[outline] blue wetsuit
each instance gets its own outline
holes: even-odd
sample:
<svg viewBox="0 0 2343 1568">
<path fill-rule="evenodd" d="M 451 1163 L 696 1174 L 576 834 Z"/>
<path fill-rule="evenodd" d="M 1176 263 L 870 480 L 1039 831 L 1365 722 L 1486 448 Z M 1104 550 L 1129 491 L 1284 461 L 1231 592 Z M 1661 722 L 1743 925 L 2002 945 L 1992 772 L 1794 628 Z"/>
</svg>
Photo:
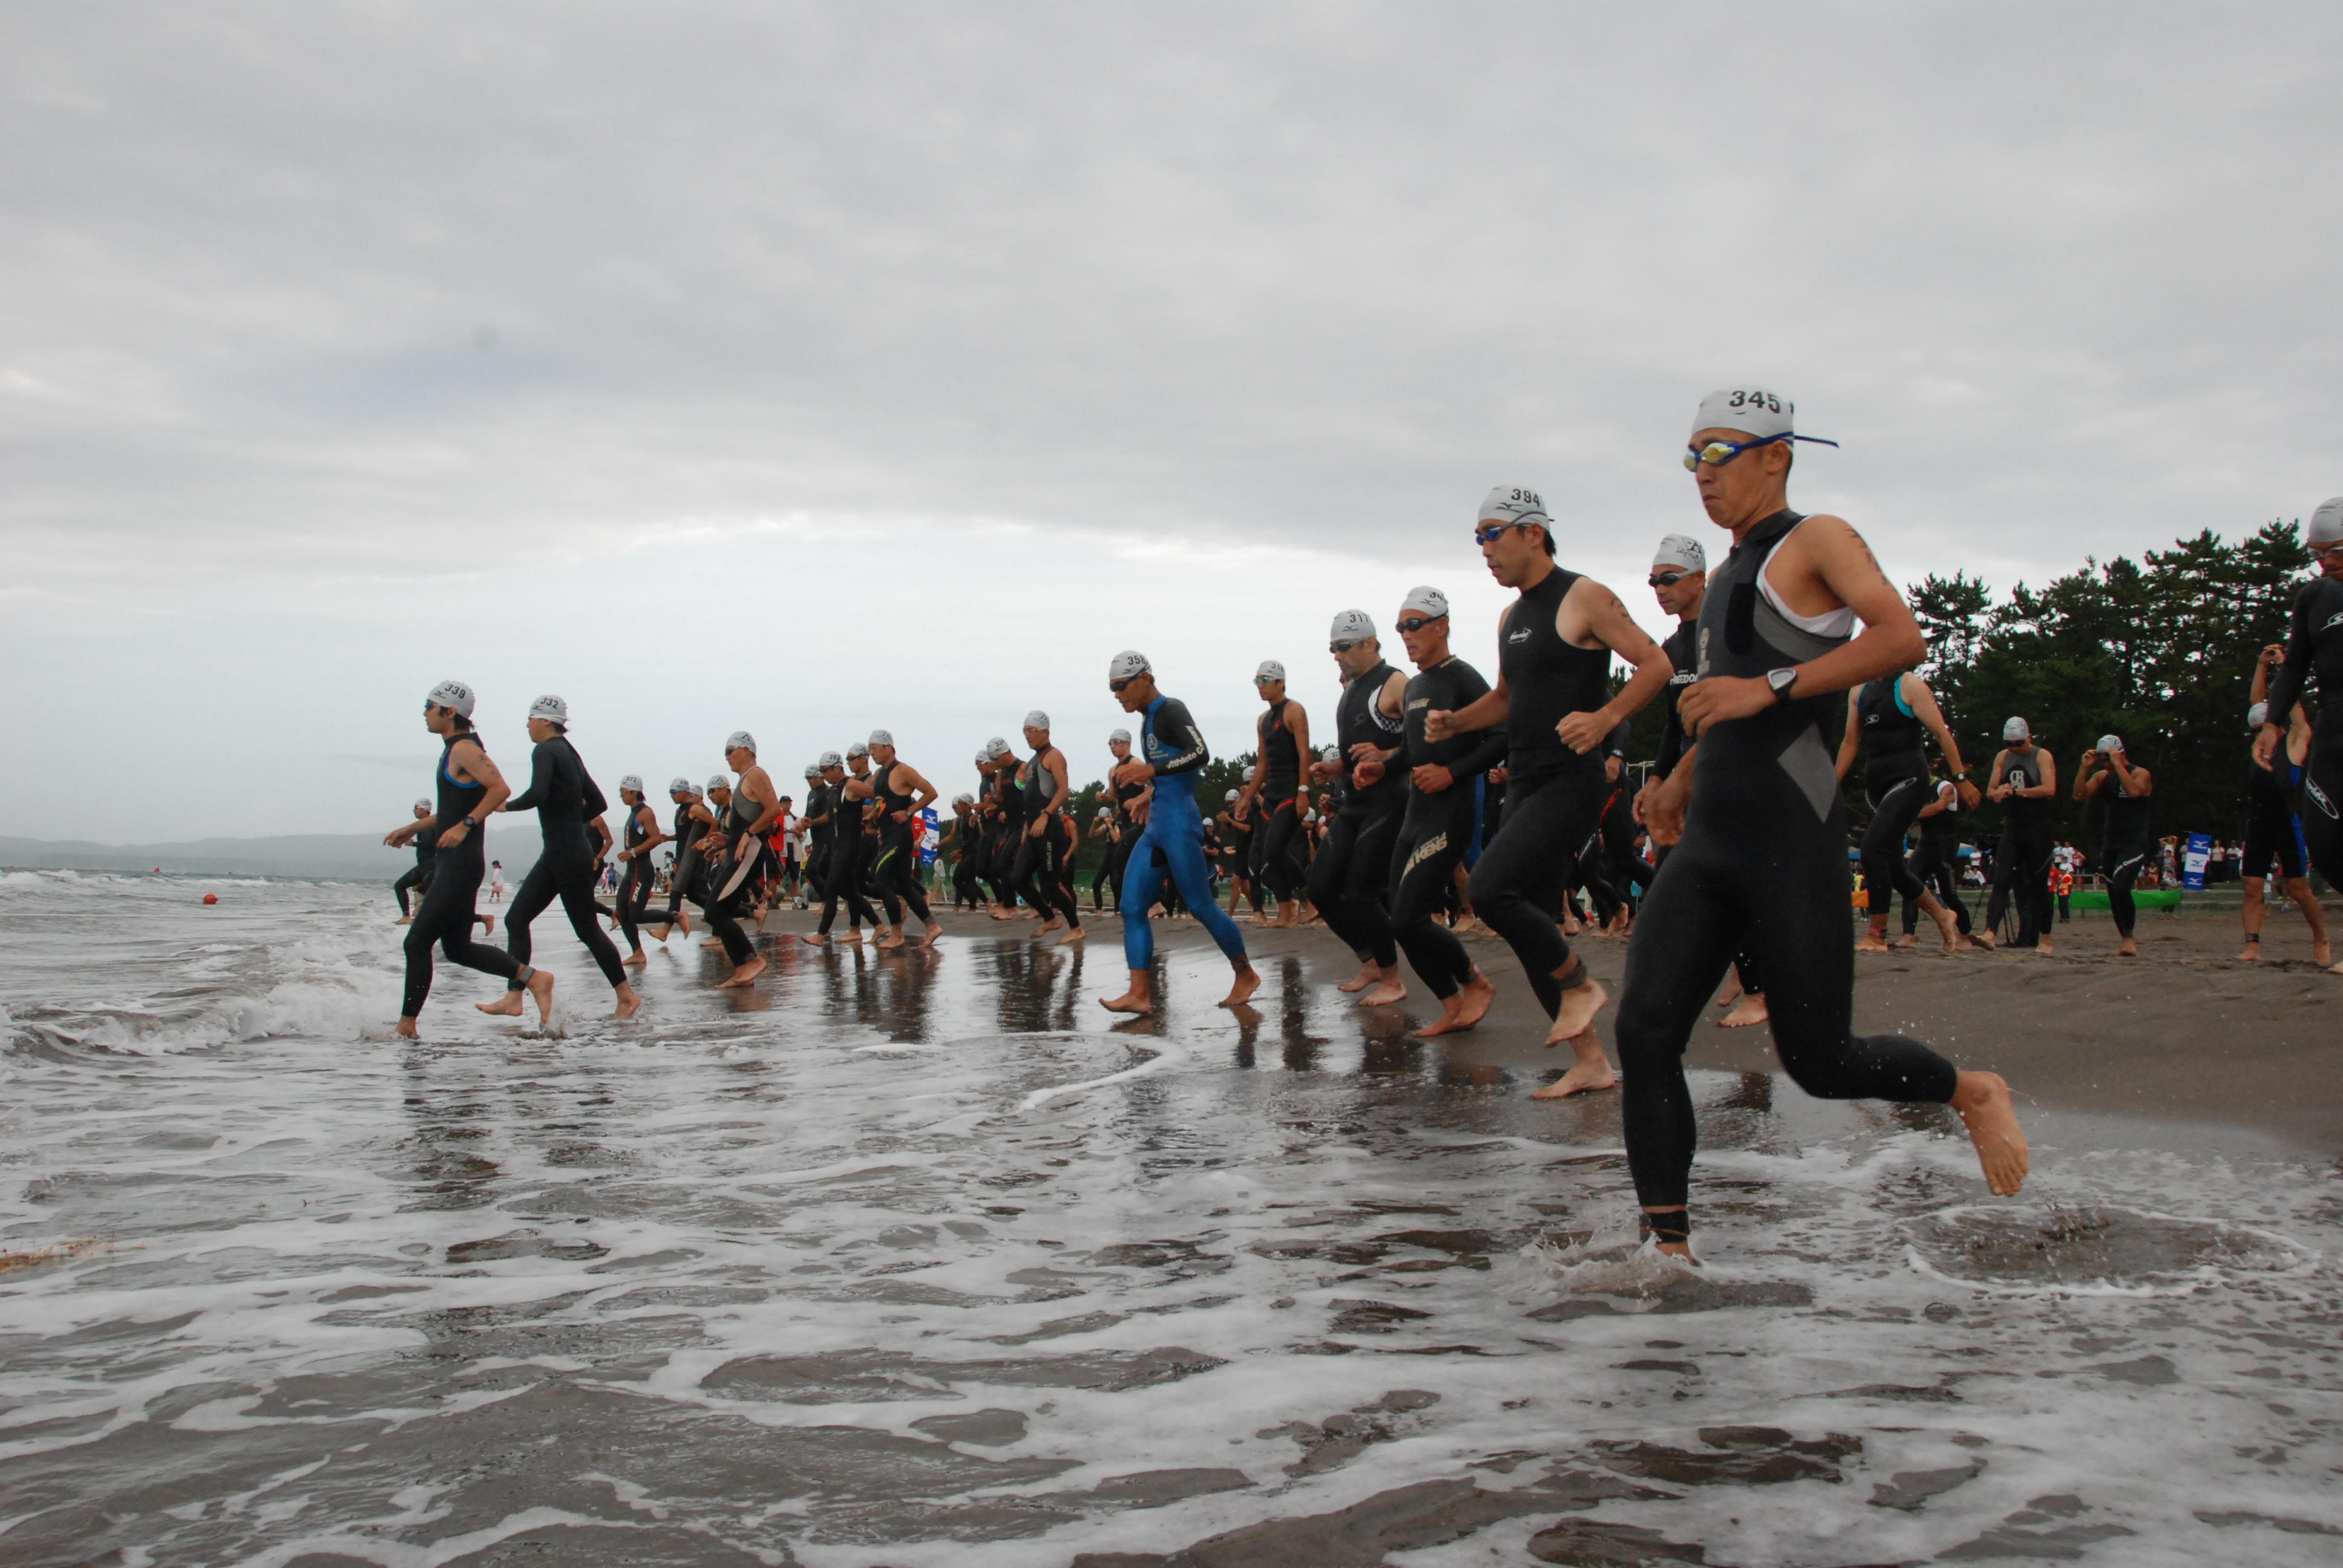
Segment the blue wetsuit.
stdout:
<svg viewBox="0 0 2343 1568">
<path fill-rule="evenodd" d="M 1247 962 L 1245 945 L 1234 921 L 1214 903 L 1203 849 L 1203 820 L 1194 796 L 1195 777 L 1209 759 L 1209 751 L 1190 713 L 1180 701 L 1159 695 L 1148 707 L 1141 733 L 1141 753 L 1154 769 L 1153 792 L 1147 822 L 1127 862 L 1118 900 L 1123 914 L 1127 968 L 1137 970 L 1148 969 L 1154 950 L 1148 912 L 1160 898 L 1166 875 L 1234 965 Z"/>
</svg>

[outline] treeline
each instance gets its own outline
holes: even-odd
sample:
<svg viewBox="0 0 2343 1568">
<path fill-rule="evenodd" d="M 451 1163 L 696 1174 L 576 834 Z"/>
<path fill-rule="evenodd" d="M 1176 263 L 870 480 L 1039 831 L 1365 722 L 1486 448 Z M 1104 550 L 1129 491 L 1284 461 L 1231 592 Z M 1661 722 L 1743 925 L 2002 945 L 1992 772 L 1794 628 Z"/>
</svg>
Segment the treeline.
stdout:
<svg viewBox="0 0 2343 1568">
<path fill-rule="evenodd" d="M 2202 831 L 2231 841 L 2243 835 L 2250 682 L 2260 648 L 2284 639 L 2288 607 L 2310 559 L 2293 524 L 2274 520 L 2234 545 L 2207 529 L 2165 550 L 2086 565 L 2036 589 L 2020 584 L 2001 599 L 1966 574 L 1926 578 L 1907 594 L 1930 650 L 1922 672 L 1938 696 L 1965 755 L 1980 775 L 2000 746 L 2001 725 L 2011 715 L 2023 715 L 2056 759 L 2060 771 L 2059 836 L 2096 850 L 2098 823 L 2083 820 L 2066 794 L 2082 753 L 2109 731 L 2122 737 L 2134 762 L 2149 768 L 2156 782 L 2153 819 L 2157 835 Z M 1998 831 L 1998 814 L 1987 807 L 1978 829 Z"/>
</svg>

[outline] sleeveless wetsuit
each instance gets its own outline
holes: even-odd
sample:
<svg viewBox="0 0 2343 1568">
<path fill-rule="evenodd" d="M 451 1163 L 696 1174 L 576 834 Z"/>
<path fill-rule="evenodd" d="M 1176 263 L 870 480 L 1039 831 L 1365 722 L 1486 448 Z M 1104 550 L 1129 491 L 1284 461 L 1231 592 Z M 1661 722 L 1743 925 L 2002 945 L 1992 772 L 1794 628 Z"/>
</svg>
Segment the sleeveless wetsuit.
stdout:
<svg viewBox="0 0 2343 1568">
<path fill-rule="evenodd" d="M 1295 897 L 1306 873 L 1298 837 L 1302 824 L 1299 802 L 1300 760 L 1297 737 L 1284 720 L 1288 699 L 1282 699 L 1256 720 L 1260 756 L 1267 762 L 1262 785 L 1252 803 L 1250 875 L 1282 902 Z"/>
<path fill-rule="evenodd" d="M 1425 739 L 1425 715 L 1433 710 L 1456 711 L 1487 693 L 1490 686 L 1473 666 L 1453 656 L 1408 679 L 1403 710 L 1404 751 L 1388 765 L 1403 782 L 1405 802 L 1390 871 L 1392 921 L 1397 942 L 1432 992 L 1444 1000 L 1471 978 L 1473 965 L 1459 938 L 1433 918 L 1453 893 L 1453 874 L 1474 829 L 1475 780 L 1504 759 L 1507 735 L 1502 726 L 1469 732 L 1434 742 Z M 1414 788 L 1413 769 L 1432 764 L 1447 768 L 1453 776 L 1448 789 L 1428 792 Z"/>
<path fill-rule="evenodd" d="M 906 905 L 923 925 L 933 922 L 918 871 L 920 827 L 908 818 L 913 796 L 910 791 L 897 792 L 890 788 L 894 765 L 875 769 L 876 796 L 881 806 L 879 849 L 874 866 L 875 879 L 891 924 L 901 924 L 901 908 Z M 895 820 L 897 811 L 906 813 L 905 820 Z"/>
<path fill-rule="evenodd" d="M 1697 741 L 1694 786 L 1683 837 L 1658 874 L 1631 940 L 1615 1036 L 1624 1076 L 1623 1117 L 1629 1163 L 1640 1203 L 1652 1208 L 1684 1203 L 1696 1137 L 1694 1102 L 1684 1077 L 1683 1052 L 1733 954 L 1745 944 L 1765 968 L 1773 1038 L 1785 1070 L 1805 1091 L 1821 1098 L 1948 1101 L 1957 1083 L 1954 1067 L 1921 1043 L 1896 1036 L 1855 1037 L 1850 1028 L 1855 960 L 1847 931 L 1852 892 L 1844 806 L 1822 729 L 1840 699 L 1832 693 L 1776 704 L 1746 718 L 1712 726 Z M 1698 624 L 1699 675 L 1751 678 L 1816 658 L 1847 639 L 1807 631 L 1787 619 L 1762 596 L 1757 577 L 1773 547 L 1804 518 L 1786 509 L 1755 526 L 1712 574 Z"/>
<path fill-rule="evenodd" d="M 1167 879 L 1176 884 L 1188 905 L 1233 965 L 1247 962 L 1243 940 L 1233 921 L 1215 905 L 1202 850 L 1203 819 L 1193 794 L 1198 774 L 1210 759 L 1210 751 L 1183 702 L 1160 695 L 1146 708 L 1138 750 L 1155 770 L 1148 819 L 1129 860 L 1120 894 L 1127 968 L 1148 970 L 1154 952 L 1149 913 L 1161 896 Z"/>
<path fill-rule="evenodd" d="M 1023 784 L 1020 789 L 1019 826 L 1009 881 L 1017 894 L 1046 919 L 1060 915 L 1074 929 L 1081 926 L 1079 907 L 1061 875 L 1061 866 L 1069 847 L 1063 819 L 1048 807 L 1057 786 L 1043 759 L 1054 748 L 1044 748 L 1022 765 Z M 1031 832 L 1033 823 L 1046 820 L 1039 837 Z"/>
<path fill-rule="evenodd" d="M 2003 803 L 2005 826 L 1996 849 L 1994 880 L 1987 906 L 1986 923 L 1989 930 L 1997 929 L 2014 897 L 2019 923 L 2015 946 L 2035 948 L 2050 928 L 2055 908 L 2046 880 L 2053 853 L 2053 801 L 2047 798 L 2025 799 L 2014 795 Z M 1997 781 L 2016 788 L 2038 787 L 2043 779 L 2040 749 L 2036 745 L 2021 755 L 2007 749 L 1999 754 Z"/>
<path fill-rule="evenodd" d="M 621 929 L 632 951 L 640 950 L 639 925 L 642 923 L 655 880 L 655 869 L 645 856 L 639 854 L 625 860 L 616 900 Z M 649 808 L 647 803 L 628 809 L 623 848 L 629 850 L 637 850 L 650 836 L 650 831 L 640 825 L 640 816 Z"/>
<path fill-rule="evenodd" d="M 403 943 L 406 969 L 401 1016 L 416 1018 L 428 995 L 433 975 L 431 950 L 436 943 L 450 961 L 511 980 L 519 967 L 505 950 L 471 940 L 478 891 L 486 871 L 485 821 L 456 846 L 441 849 L 435 844 L 431 877 Z M 448 770 L 453 748 L 458 739 L 478 740 L 468 729 L 447 739 L 436 773 L 437 800 L 435 814 L 418 834 L 436 837 L 474 812 L 487 793 L 485 785 L 458 783 Z"/>
<path fill-rule="evenodd" d="M 1579 648 L 1564 641 L 1554 628 L 1557 611 L 1578 575 L 1556 568 L 1518 597 L 1501 628 L 1500 664 L 1509 696 L 1507 781 L 1501 824 L 1471 874 L 1469 897 L 1474 912 L 1511 946 L 1548 1018 L 1559 1013 L 1562 974 L 1576 968 L 1556 922 L 1577 855 L 1597 827 L 1606 783 L 1599 753 L 1575 753 L 1559 739 L 1555 726 L 1569 713 L 1598 711 L 1606 701 L 1611 650 Z"/>
<path fill-rule="evenodd" d="M 2309 862 L 2333 886 L 2343 886 L 2343 579 L 2322 576 L 2302 586 L 2293 603 L 2286 654 L 2269 685 L 2269 712 L 2285 721 L 2315 678 L 2318 694 L 2311 744 L 2303 770 L 2299 819 Z"/>
<path fill-rule="evenodd" d="M 1966 936 L 1972 926 L 1958 883 L 1958 855 L 1963 809 L 1958 790 L 1953 781 L 1936 781 L 1933 786 L 1936 799 L 1944 803 L 1943 810 L 1916 819 L 1917 844 L 1906 862 L 1907 868 L 1920 886 L 1931 891 L 1954 917 L 1957 932 Z M 1921 912 L 1916 899 L 1906 897 L 1903 909 L 1903 931 L 1916 934 Z"/>
<path fill-rule="evenodd" d="M 847 905 L 850 932 L 868 923 L 875 928 L 881 922 L 867 898 L 860 874 L 864 814 L 868 800 L 849 798 L 845 790 L 856 776 L 850 772 L 830 786 L 831 820 L 827 859 L 820 880 L 823 901 L 818 932 L 830 933 L 841 900 Z"/>
<path fill-rule="evenodd" d="M 2110 911 L 2119 934 L 2131 936 L 2137 920 L 2133 887 L 2154 848 L 2150 818 L 2150 798 L 2125 795 L 2120 779 L 2109 767 L 2097 793 L 2106 813 L 2100 860 L 2109 896 Z"/>
<path fill-rule="evenodd" d="M 507 811 L 537 810 L 542 840 L 541 853 L 516 892 L 507 921 L 508 949 L 517 965 L 508 989 L 522 989 L 518 970 L 531 963 L 533 920 L 558 897 L 573 930 L 614 990 L 626 982 L 618 954 L 598 920 L 600 910 L 593 896 L 598 875 L 595 847 L 598 839 L 587 825 L 603 816 L 608 805 L 566 736 L 556 734 L 534 748 L 530 787 L 507 802 Z"/>
<path fill-rule="evenodd" d="M 1857 693 L 1855 709 L 1865 751 L 1865 780 L 1872 815 L 1861 842 L 1861 862 L 1875 922 L 1885 920 L 1895 894 L 1916 901 L 1926 890 L 1906 864 L 1904 845 L 1918 813 L 1934 797 L 1923 745 L 1924 727 L 1904 699 L 1900 675 L 1867 681 Z"/>
<path fill-rule="evenodd" d="M 1381 662 L 1346 685 L 1336 709 L 1336 740 L 1345 774 L 1339 807 L 1333 810 L 1322 847 L 1310 864 L 1306 879 L 1310 900 L 1329 927 L 1353 952 L 1390 970 L 1399 957 L 1389 905 L 1393 857 L 1408 797 L 1403 729 L 1404 716 L 1385 716 L 1378 701 L 1385 684 L 1397 673 L 1388 663 Z M 1385 762 L 1383 776 L 1373 785 L 1361 786 L 1351 780 L 1353 748 L 1363 743 L 1397 752 Z"/>
<path fill-rule="evenodd" d="M 1697 678 L 1697 620 L 1680 620 L 1677 628 L 1661 646 L 1671 660 L 1673 673 L 1664 694 L 1664 729 L 1655 768 L 1656 776 L 1664 780 L 1671 777 L 1681 760 L 1686 738 L 1677 704 L 1682 695 Z M 1745 951 L 1735 954 L 1735 970 L 1745 995 L 1762 995 L 1764 989 L 1755 960 Z M 1655 846 L 1653 859 L 1654 874 L 1664 862 L 1673 846 Z"/>
</svg>

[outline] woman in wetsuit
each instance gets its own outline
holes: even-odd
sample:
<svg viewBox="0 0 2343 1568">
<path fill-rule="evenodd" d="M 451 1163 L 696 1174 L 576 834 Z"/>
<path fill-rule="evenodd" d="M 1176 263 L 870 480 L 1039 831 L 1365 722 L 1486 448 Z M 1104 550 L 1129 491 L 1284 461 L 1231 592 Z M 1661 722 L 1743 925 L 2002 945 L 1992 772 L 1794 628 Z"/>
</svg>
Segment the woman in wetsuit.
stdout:
<svg viewBox="0 0 2343 1568">
<path fill-rule="evenodd" d="M 1861 841 L 1860 862 L 1870 898 L 1868 931 L 1856 951 L 1889 951 L 1885 932 L 1895 895 L 1899 893 L 1936 921 L 1947 953 L 1964 944 L 1957 922 L 1907 864 L 1903 846 L 1917 817 L 1936 794 L 1922 744 L 1923 733 L 1934 735 L 1956 786 L 1966 780 L 1966 768 L 1930 689 L 1916 672 L 1867 681 L 1849 692 L 1845 726 L 1835 760 L 1836 778 L 1845 779 L 1859 748 L 1865 752 L 1865 789 L 1873 814 Z"/>
<path fill-rule="evenodd" d="M 508 949 L 520 972 L 508 979 L 506 998 L 479 1007 L 489 1015 L 520 1016 L 532 952 L 532 921 L 558 897 L 577 937 L 586 947 L 616 995 L 615 1019 L 632 1018 L 642 1003 L 626 976 L 616 948 L 600 926 L 594 891 L 597 871 L 596 845 L 608 830 L 594 831 L 608 805 L 567 735 L 568 708 L 561 698 L 547 695 L 531 705 L 528 723 L 534 747 L 530 789 L 505 801 L 502 811 L 538 811 L 542 842 L 541 852 L 516 893 L 507 920 Z M 539 998 L 541 1018 L 552 1029 L 549 976 L 547 995 Z"/>
<path fill-rule="evenodd" d="M 654 874 L 651 852 L 669 839 L 645 798 L 642 779 L 630 773 L 620 780 L 620 799 L 627 810 L 623 847 L 618 851 L 622 869 L 617 898 L 618 921 L 631 950 L 621 962 L 628 967 L 640 967 L 649 963 L 641 943 L 639 929 L 651 895 Z"/>
</svg>

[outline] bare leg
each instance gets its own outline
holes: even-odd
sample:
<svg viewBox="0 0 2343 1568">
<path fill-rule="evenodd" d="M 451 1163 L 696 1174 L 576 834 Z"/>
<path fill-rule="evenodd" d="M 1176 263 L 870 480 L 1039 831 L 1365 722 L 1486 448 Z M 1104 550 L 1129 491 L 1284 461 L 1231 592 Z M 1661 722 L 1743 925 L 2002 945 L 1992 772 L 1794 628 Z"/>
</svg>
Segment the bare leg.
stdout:
<svg viewBox="0 0 2343 1568">
<path fill-rule="evenodd" d="M 1382 977 L 1381 966 L 1371 959 L 1363 959 L 1359 971 L 1352 979 L 1340 984 L 1337 990 L 1347 994 L 1355 994 L 1376 983 Z"/>
<path fill-rule="evenodd" d="M 1933 893 L 1924 892 L 1920 900 L 1920 909 L 1937 925 L 1943 943 L 1943 950 L 1948 954 L 1959 950 L 1960 935 L 1956 919 L 1950 910 L 1938 900 Z"/>
<path fill-rule="evenodd" d="M 1887 921 L 1885 914 L 1875 914 L 1870 919 L 1865 936 L 1855 943 L 1855 950 L 1858 952 L 1885 952 L 1890 950 L 1885 937 Z"/>
<path fill-rule="evenodd" d="M 1082 927 L 1076 925 L 1069 929 L 1060 940 L 1058 945 L 1068 945 L 1086 940 L 1087 933 Z"/>
<path fill-rule="evenodd" d="M 616 990 L 617 1006 L 612 1018 L 618 1020 L 630 1019 L 639 1011 L 644 1000 L 634 990 L 630 984 L 622 983 Z"/>
<path fill-rule="evenodd" d="M 905 946 L 905 940 L 902 933 L 902 927 L 899 924 L 884 928 L 886 933 L 876 944 L 876 950 L 884 951 L 899 950 Z"/>
<path fill-rule="evenodd" d="M 1399 966 L 1395 963 L 1387 970 L 1378 967 L 1380 983 L 1359 998 L 1359 1006 L 1388 1006 L 1404 999 L 1408 993 Z"/>
<path fill-rule="evenodd" d="M 1261 982 L 1259 974 L 1248 961 L 1240 960 L 1234 967 L 1234 975 L 1232 991 L 1217 1005 L 1227 1008 L 1242 1006 L 1257 990 Z"/>
<path fill-rule="evenodd" d="M 640 947 L 637 947 L 628 957 L 621 960 L 625 967 L 645 967 L 648 963 L 647 955 Z"/>
<path fill-rule="evenodd" d="M 1724 1018 L 1718 1020 L 1718 1027 L 1732 1028 L 1747 1027 L 1770 1021 L 1770 1013 L 1764 992 L 1752 993 L 1744 991 L 1739 995 L 1732 1010 Z"/>
<path fill-rule="evenodd" d="M 819 932 L 800 933 L 799 940 L 808 945 L 821 947 L 830 945 L 830 939 L 827 934 Z"/>
<path fill-rule="evenodd" d="M 1101 1005 L 1110 1011 L 1137 1015 L 1144 1015 L 1152 1012 L 1151 983 L 1149 970 L 1131 969 L 1129 972 L 1129 988 L 1123 995 L 1111 999 L 1101 998 Z"/>
<path fill-rule="evenodd" d="M 1604 1056 L 1597 1033 L 1590 1027 L 1568 1040 L 1577 1060 L 1562 1079 L 1532 1093 L 1533 1100 L 1559 1100 L 1582 1092 L 1606 1090 L 1616 1086 L 1619 1080 Z"/>
<path fill-rule="evenodd" d="M 2020 1190 L 2028 1172 L 2029 1152 L 2027 1142 L 2017 1121 L 2008 1086 L 1999 1075 L 1989 1072 L 1961 1071 L 1951 1104 L 1962 1118 L 1976 1148 L 1990 1191 L 1999 1196 L 2013 1195 Z"/>
<path fill-rule="evenodd" d="M 926 925 L 921 946 L 933 950 L 937 941 L 944 933 L 944 930 L 940 923 L 931 920 Z"/>
<path fill-rule="evenodd" d="M 2310 930 L 2314 962 L 2322 967 L 2331 966 L 2333 955 L 2324 922 L 2323 908 L 2306 878 L 2289 879 L 2285 885 L 2287 894 L 2301 911 Z"/>
<path fill-rule="evenodd" d="M 523 1015 L 525 1009 L 524 990 L 533 986 L 539 971 L 530 969 L 523 971 L 523 989 L 509 989 L 493 1002 L 476 1004 L 477 1010 L 487 1015 L 518 1017 Z"/>
<path fill-rule="evenodd" d="M 764 959 L 759 955 L 752 955 L 749 960 L 736 969 L 728 980 L 720 983 L 718 989 L 734 989 L 749 987 L 761 974 L 767 966 Z"/>
</svg>

